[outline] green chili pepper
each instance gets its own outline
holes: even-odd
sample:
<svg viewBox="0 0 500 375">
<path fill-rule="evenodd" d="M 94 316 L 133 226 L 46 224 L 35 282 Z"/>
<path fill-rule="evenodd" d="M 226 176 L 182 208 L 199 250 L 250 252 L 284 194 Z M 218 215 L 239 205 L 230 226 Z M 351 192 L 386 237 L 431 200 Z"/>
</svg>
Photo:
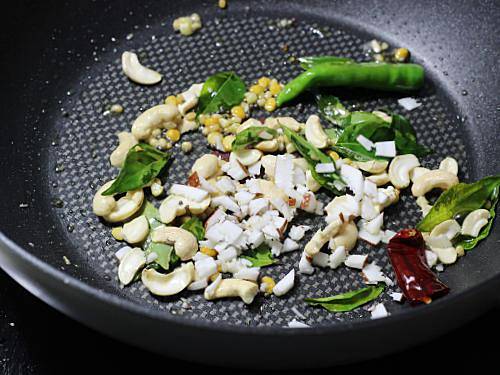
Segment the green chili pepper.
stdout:
<svg viewBox="0 0 500 375">
<path fill-rule="evenodd" d="M 415 64 L 396 64 L 374 63 L 347 63 L 343 64 L 327 63 L 321 63 L 312 66 L 304 72 L 299 75 L 285 86 L 277 98 L 277 105 L 279 106 L 291 100 L 308 89 L 316 87 L 348 87 L 374 89 L 388 91 L 406 91 L 418 89 L 422 86 L 424 79 L 424 70 L 422 66 Z"/>
</svg>

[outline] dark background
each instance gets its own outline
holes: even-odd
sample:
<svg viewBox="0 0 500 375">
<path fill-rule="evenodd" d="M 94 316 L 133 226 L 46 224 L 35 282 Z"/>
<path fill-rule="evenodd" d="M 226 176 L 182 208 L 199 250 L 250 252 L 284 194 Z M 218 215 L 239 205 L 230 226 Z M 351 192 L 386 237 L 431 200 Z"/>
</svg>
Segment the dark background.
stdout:
<svg viewBox="0 0 500 375">
<path fill-rule="evenodd" d="M 83 326 L 58 312 L 37 299 L 26 291 L 0 270 L 0 373 L 5 375 L 22 374 L 70 374 L 74 373 L 99 374 L 107 371 L 111 374 L 151 371 L 171 372 L 176 367 L 195 372 L 208 371 L 208 367 L 163 357 L 117 342 Z M 449 371 L 451 366 L 460 365 L 462 372 L 468 367 L 478 370 L 484 365 L 498 363 L 498 339 L 500 335 L 499 310 L 494 310 L 458 330 L 434 341 L 398 354 L 358 364 L 314 371 L 303 371 L 297 373 L 310 374 L 332 374 L 339 371 L 345 374 L 382 370 L 388 373 L 406 373 L 413 370 L 424 372 Z M 221 369 L 214 369 L 235 374 L 252 374 L 257 371 L 244 371 Z M 264 355 L 272 355 L 272 348 L 263 348 Z M 193 342 L 193 350 L 204 350 L 198 347 Z"/>
</svg>

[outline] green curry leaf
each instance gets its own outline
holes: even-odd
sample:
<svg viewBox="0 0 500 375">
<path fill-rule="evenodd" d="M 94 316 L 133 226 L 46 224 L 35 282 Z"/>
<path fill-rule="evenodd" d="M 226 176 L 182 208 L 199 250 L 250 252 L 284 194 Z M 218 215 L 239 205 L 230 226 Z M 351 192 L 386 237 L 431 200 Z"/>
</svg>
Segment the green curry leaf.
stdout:
<svg viewBox="0 0 500 375">
<path fill-rule="evenodd" d="M 465 183 L 460 183 L 443 192 L 438 199 L 429 212 L 417 226 L 417 229 L 423 232 L 429 232 L 437 225 L 446 220 L 451 219 L 460 214 L 464 214 L 483 207 L 496 188 L 500 187 L 500 175 L 486 177 L 474 183 L 469 184 Z"/>
<path fill-rule="evenodd" d="M 249 250 L 241 257 L 248 260 L 252 263 L 252 267 L 262 267 L 271 265 L 276 263 L 277 261 L 272 255 L 270 248 L 265 244 L 263 244 L 255 249 Z"/>
<path fill-rule="evenodd" d="M 111 195 L 123 193 L 144 187 L 146 185 L 158 175 L 165 166 L 169 158 L 169 154 L 162 152 L 147 144 L 140 143 L 131 148 L 128 152 L 123 166 L 118 176 L 111 186 L 101 194 L 106 195 Z"/>
<path fill-rule="evenodd" d="M 306 298 L 305 301 L 306 302 L 313 306 L 321 306 L 331 312 L 345 312 L 350 311 L 375 299 L 381 294 L 384 289 L 384 286 L 370 286 L 357 290 L 348 292 L 341 294 L 328 297 L 316 298 Z"/>
<path fill-rule="evenodd" d="M 168 271 L 172 264 L 176 263 L 178 259 L 177 255 L 173 251 L 173 246 L 167 244 L 154 242 L 150 242 L 146 250 L 146 254 L 156 253 L 157 257 L 154 261 L 154 263 L 160 266 L 163 270 Z"/>
<path fill-rule="evenodd" d="M 334 125 L 343 128 L 347 124 L 350 116 L 350 113 L 340 101 L 338 98 L 332 95 L 318 95 L 316 99 L 319 112 L 322 117 L 329 122 Z"/>
<path fill-rule="evenodd" d="M 269 139 L 269 137 L 265 138 L 262 137 L 263 133 L 266 133 L 274 138 L 277 134 L 277 131 L 268 127 L 260 126 L 253 126 L 248 128 L 247 128 L 237 134 L 232 144 L 232 151 L 237 151 L 243 149 L 248 146 L 259 142 L 265 140 Z"/>
<path fill-rule="evenodd" d="M 246 90 L 246 87 L 243 81 L 233 72 L 221 72 L 213 75 L 208 78 L 203 85 L 197 107 L 197 115 L 209 113 L 215 113 L 221 111 L 228 110 L 232 107 L 239 104 L 243 101 Z"/>
<path fill-rule="evenodd" d="M 181 225 L 181 229 L 182 228 L 190 232 L 200 241 L 204 239 L 205 235 L 205 231 L 203 223 L 198 217 L 194 216 Z"/>
</svg>

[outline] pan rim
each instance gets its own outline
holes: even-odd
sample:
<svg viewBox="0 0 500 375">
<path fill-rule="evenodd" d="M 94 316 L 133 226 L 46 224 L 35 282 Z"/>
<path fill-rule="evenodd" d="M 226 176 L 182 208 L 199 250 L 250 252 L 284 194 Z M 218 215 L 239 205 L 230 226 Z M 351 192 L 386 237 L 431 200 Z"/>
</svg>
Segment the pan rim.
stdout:
<svg viewBox="0 0 500 375">
<path fill-rule="evenodd" d="M 160 322 L 173 324 L 215 332 L 252 335 L 257 336 L 278 335 L 286 337 L 299 334 L 305 336 L 319 336 L 342 333 L 352 329 L 365 330 L 375 327 L 395 325 L 418 317 L 423 318 L 446 309 L 458 300 L 468 298 L 473 294 L 493 287 L 494 281 L 500 283 L 500 273 L 470 288 L 456 294 L 452 294 L 439 299 L 428 305 L 422 305 L 401 311 L 382 319 L 372 319 L 368 318 L 339 322 L 324 326 L 312 326 L 307 329 L 276 326 L 250 326 L 219 323 L 215 325 L 209 321 L 186 318 L 182 316 L 155 310 L 121 298 L 114 294 L 97 289 L 41 260 L 13 241 L 0 230 L 0 243 L 2 250 L 10 251 L 14 256 L 31 265 L 45 276 L 55 281 L 86 295 L 91 298 L 97 299 L 102 303 L 124 310 L 129 313 L 150 318 Z M 41 295 L 33 295 L 47 303 Z M 25 287 L 29 292 L 33 294 L 31 290 Z"/>
</svg>

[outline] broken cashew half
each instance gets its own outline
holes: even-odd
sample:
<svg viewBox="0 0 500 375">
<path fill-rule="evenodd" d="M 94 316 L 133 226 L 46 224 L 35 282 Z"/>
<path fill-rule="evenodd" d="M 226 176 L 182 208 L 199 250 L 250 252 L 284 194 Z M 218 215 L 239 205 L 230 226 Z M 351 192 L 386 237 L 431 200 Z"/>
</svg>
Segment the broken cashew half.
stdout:
<svg viewBox="0 0 500 375">
<path fill-rule="evenodd" d="M 353 166 L 354 166 L 362 170 L 372 174 L 377 174 L 384 173 L 389 163 L 385 160 L 372 160 L 363 162 L 355 161 L 353 162 Z"/>
<path fill-rule="evenodd" d="M 118 136 L 119 146 L 110 154 L 110 161 L 111 165 L 118 168 L 122 167 L 127 155 L 128 151 L 139 142 L 137 140 L 130 132 L 121 132 L 116 136 Z"/>
<path fill-rule="evenodd" d="M 107 221 L 113 223 L 123 221 L 129 218 L 141 208 L 144 197 L 143 188 L 127 192 L 126 195 L 117 200 L 112 196 L 105 196 L 101 194 L 105 191 L 113 184 L 114 180 L 111 180 L 104 184 L 96 193 L 93 199 L 93 211 L 97 216 L 101 216 Z"/>
<path fill-rule="evenodd" d="M 249 166 L 254 164 L 260 160 L 263 154 L 262 151 L 254 149 L 244 149 L 240 150 L 231 152 L 231 156 L 236 158 L 243 166 Z"/>
<path fill-rule="evenodd" d="M 122 230 L 123 238 L 127 243 L 131 244 L 135 244 L 144 241 L 149 233 L 149 222 L 145 215 L 141 215 L 134 219 L 124 225 Z"/>
<path fill-rule="evenodd" d="M 192 167 L 191 171 L 192 173 L 196 172 L 198 176 L 203 178 L 208 179 L 214 176 L 219 172 L 220 168 L 219 158 L 215 155 L 211 154 L 205 154 L 196 160 Z"/>
<path fill-rule="evenodd" d="M 458 175 L 458 163 L 454 158 L 450 157 L 446 157 L 446 158 L 442 160 L 439 166 L 439 169 L 442 170 L 449 172 L 455 175 Z"/>
<path fill-rule="evenodd" d="M 161 204 L 159 209 L 160 219 L 164 224 L 168 224 L 175 220 L 176 217 L 186 214 L 188 210 L 192 214 L 197 215 L 203 213 L 209 206 L 211 202 L 210 196 L 208 196 L 200 202 L 192 201 L 184 197 L 177 195 L 169 195 Z"/>
<path fill-rule="evenodd" d="M 131 80 L 137 83 L 145 85 L 152 85 L 157 83 L 161 81 L 162 75 L 159 73 L 142 65 L 139 61 L 137 56 L 135 53 L 126 51 L 122 55 L 122 69 L 126 76 Z"/>
<path fill-rule="evenodd" d="M 343 224 L 338 233 L 334 237 L 330 239 L 329 243 L 329 247 L 332 251 L 341 246 L 344 246 L 346 252 L 348 252 L 354 248 L 357 242 L 358 234 L 358 229 L 356 225 L 353 221 L 348 221 Z"/>
<path fill-rule="evenodd" d="M 391 162 L 389 169 L 389 177 L 392 184 L 397 188 L 402 189 L 408 187 L 410 183 L 410 173 L 412 170 L 420 165 L 418 158 L 414 154 L 397 155 Z"/>
<path fill-rule="evenodd" d="M 275 152 L 279 149 L 279 143 L 277 139 L 271 139 L 273 140 L 268 140 L 262 141 L 258 143 L 254 146 L 256 149 L 261 151 L 270 153 Z"/>
<path fill-rule="evenodd" d="M 213 300 L 221 298 L 234 297 L 240 297 L 245 304 L 249 304 L 253 302 L 254 299 L 257 294 L 259 289 L 256 283 L 250 281 L 239 279 L 232 279 L 223 279 L 218 282 L 218 284 L 214 290 L 206 288 L 204 295 L 205 299 L 209 300 Z"/>
<path fill-rule="evenodd" d="M 145 266 L 146 262 L 146 257 L 143 250 L 139 248 L 133 248 L 126 253 L 121 260 L 118 269 L 118 278 L 122 284 L 127 285 L 133 281 L 136 274 Z"/>
<path fill-rule="evenodd" d="M 329 224 L 323 229 L 318 230 L 313 236 L 310 241 L 306 244 L 304 250 L 306 254 L 310 257 L 314 257 L 321 249 L 331 238 L 337 234 L 342 226 L 342 222 L 340 219 L 336 219 Z"/>
<path fill-rule="evenodd" d="M 198 249 L 198 242 L 195 236 L 190 232 L 182 228 L 162 225 L 154 230 L 152 233 L 152 241 L 164 243 L 174 246 L 175 253 L 182 261 L 190 260 L 196 253 Z"/>
<path fill-rule="evenodd" d="M 325 132 L 323 128 L 317 115 L 311 115 L 307 120 L 305 126 L 305 136 L 307 140 L 314 146 L 320 149 L 325 148 L 328 144 L 328 137 Z"/>
<path fill-rule="evenodd" d="M 177 106 L 173 104 L 160 104 L 149 109 L 140 114 L 134 122 L 131 129 L 132 133 L 137 140 L 142 140 L 150 138 L 152 131 L 156 129 L 167 129 L 176 128 L 179 121 L 180 120 L 179 113 Z"/>
<path fill-rule="evenodd" d="M 441 170 L 431 170 L 415 179 L 412 188 L 412 192 L 413 196 L 418 197 L 424 195 L 435 188 L 439 188 L 443 190 L 446 190 L 455 185 L 459 183 L 457 176 L 449 172 Z"/>
<path fill-rule="evenodd" d="M 489 211 L 485 209 L 478 209 L 469 213 L 464 220 L 462 224 L 461 233 L 465 235 L 473 237 L 477 237 L 482 228 L 487 224 L 489 219 L 490 215 Z"/>
<path fill-rule="evenodd" d="M 195 273 L 193 262 L 183 264 L 168 274 L 160 273 L 153 269 L 146 269 L 142 271 L 141 279 L 146 288 L 154 295 L 163 296 L 169 296 L 177 294 L 183 290 L 193 281 Z"/>
</svg>

